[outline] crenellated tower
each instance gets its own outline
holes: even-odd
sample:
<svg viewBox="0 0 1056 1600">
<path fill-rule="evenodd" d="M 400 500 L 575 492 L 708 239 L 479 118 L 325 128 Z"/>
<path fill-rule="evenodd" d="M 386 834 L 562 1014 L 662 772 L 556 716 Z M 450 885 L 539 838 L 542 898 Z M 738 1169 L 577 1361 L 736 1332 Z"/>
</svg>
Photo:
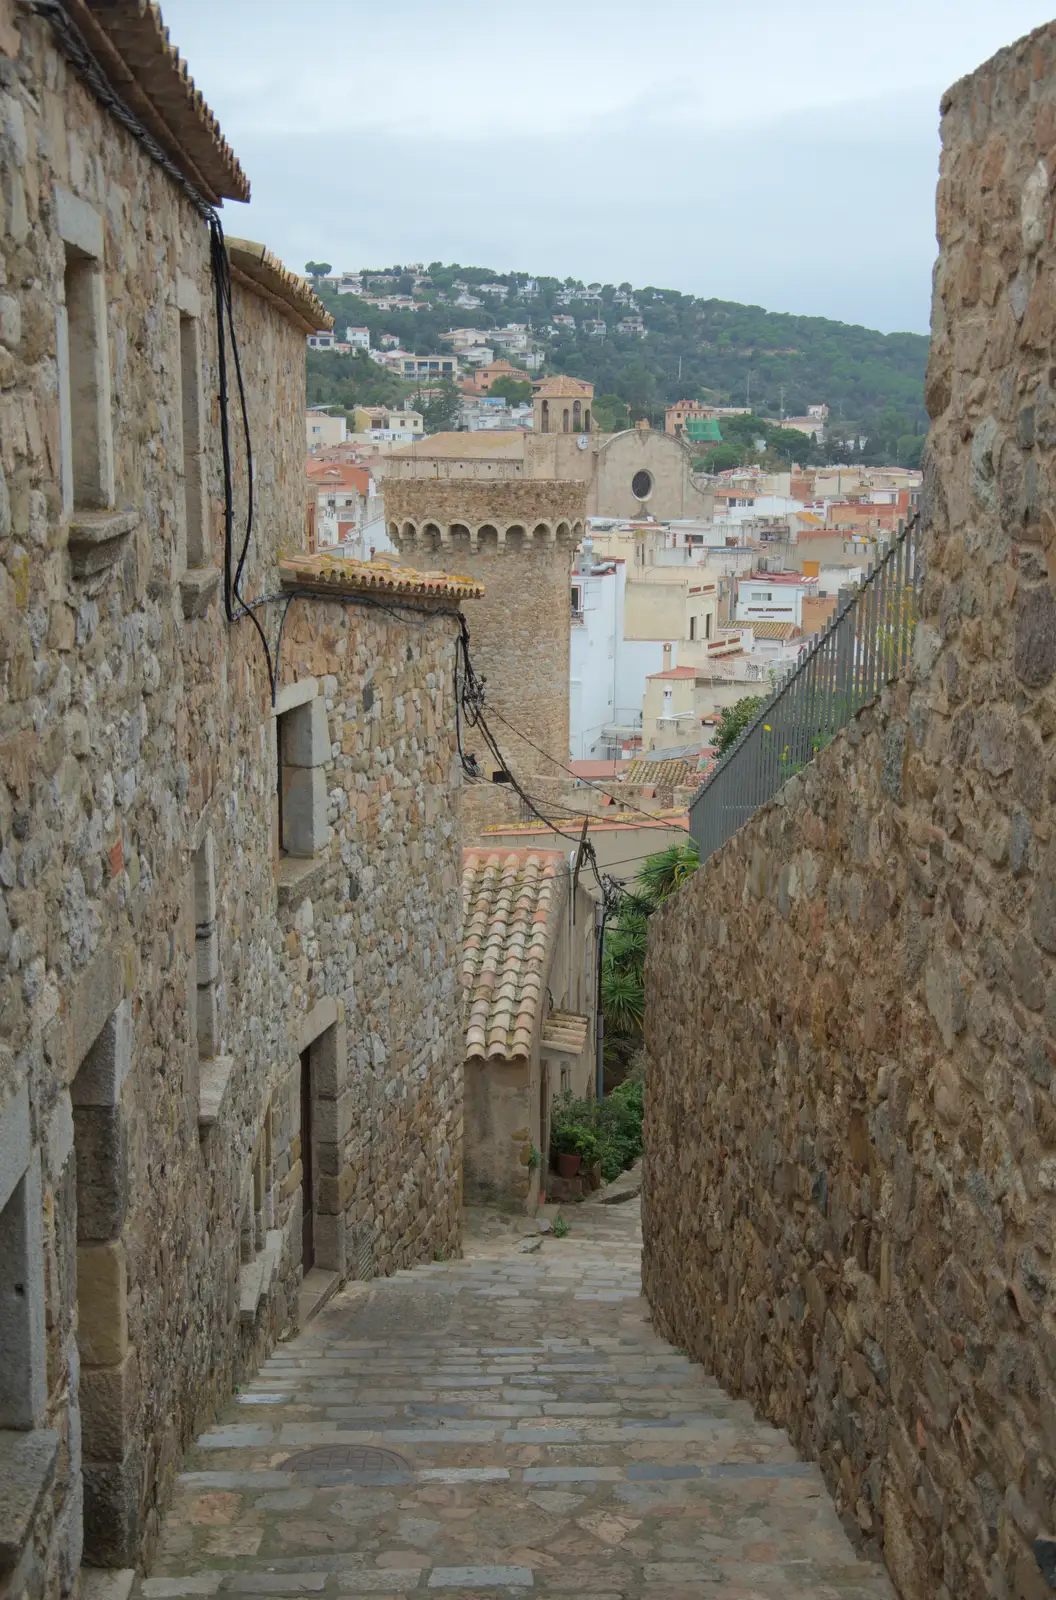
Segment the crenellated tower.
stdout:
<svg viewBox="0 0 1056 1600">
<path fill-rule="evenodd" d="M 504 435 L 492 435 L 475 458 L 462 454 L 445 460 L 426 454 L 388 458 L 384 487 L 385 513 L 389 535 L 407 566 L 476 576 L 484 585 L 485 598 L 464 603 L 475 669 L 486 679 L 486 703 L 491 712 L 490 726 L 510 767 L 529 793 L 551 803 L 568 784 L 569 738 L 569 676 L 572 557 L 585 531 L 586 486 L 583 482 L 524 478 L 522 460 L 502 458 L 495 446 Z M 490 785 L 495 780 L 495 763 L 478 738 L 467 738 Z M 456 440 L 464 450 L 478 435 L 441 435 L 424 445 L 443 448 L 442 440 Z M 483 805 L 486 813 L 507 814 L 508 808 L 497 795 L 498 806 Z"/>
</svg>

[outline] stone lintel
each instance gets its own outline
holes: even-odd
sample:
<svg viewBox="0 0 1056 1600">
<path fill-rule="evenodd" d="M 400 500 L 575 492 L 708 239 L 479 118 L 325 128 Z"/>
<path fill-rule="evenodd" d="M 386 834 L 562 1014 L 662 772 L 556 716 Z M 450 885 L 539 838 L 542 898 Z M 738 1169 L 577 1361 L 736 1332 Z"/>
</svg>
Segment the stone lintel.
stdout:
<svg viewBox="0 0 1056 1600">
<path fill-rule="evenodd" d="M 58 1431 L 39 1429 L 27 1432 L 0 1431 L 0 1571 L 8 1571 L 16 1565 L 32 1531 L 34 1521 L 53 1479 L 60 1443 Z"/>
<path fill-rule="evenodd" d="M 198 1063 L 199 1083 L 199 1100 L 198 1123 L 200 1131 L 205 1131 L 213 1127 L 218 1120 L 231 1078 L 235 1058 L 229 1054 L 210 1058 L 201 1058 Z"/>
<path fill-rule="evenodd" d="M 73 574 L 77 577 L 91 576 L 114 565 L 123 555 L 128 538 L 140 524 L 141 514 L 133 507 L 118 511 L 80 512 L 69 522 L 68 543 Z"/>
<path fill-rule="evenodd" d="M 188 567 L 179 581 L 183 614 L 186 621 L 205 615 L 218 590 L 221 574 L 218 568 L 211 566 L 204 567 Z"/>
<path fill-rule="evenodd" d="M 287 856 L 280 860 L 277 877 L 279 910 L 292 910 L 321 886 L 328 870 L 327 858 L 313 857 L 306 858 Z"/>
</svg>

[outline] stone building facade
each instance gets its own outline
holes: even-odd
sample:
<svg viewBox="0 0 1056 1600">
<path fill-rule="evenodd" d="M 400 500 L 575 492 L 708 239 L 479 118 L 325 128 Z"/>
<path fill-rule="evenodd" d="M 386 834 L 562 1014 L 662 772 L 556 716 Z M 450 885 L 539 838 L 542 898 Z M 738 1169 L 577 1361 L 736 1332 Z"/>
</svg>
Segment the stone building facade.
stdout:
<svg viewBox="0 0 1056 1600">
<path fill-rule="evenodd" d="M 304 556 L 304 333 L 326 321 L 311 291 L 258 245 L 232 240 L 215 263 L 229 283 L 253 449 L 254 526 L 240 577 L 276 666 L 274 698 L 262 642 L 248 614 L 229 623 L 224 607 L 245 534 L 249 480 L 229 338 L 232 563 L 225 563 L 219 362 L 207 205 L 248 196 L 248 185 L 151 7 L 117 0 L 75 11 L 103 93 L 116 93 L 141 126 L 120 125 L 70 63 L 45 19 L 0 6 L 1 266 L 0 307 L 0 1589 L 33 1598 L 72 1593 L 80 1566 L 126 1568 L 150 1558 L 162 1506 L 186 1443 L 279 1334 L 343 1276 L 386 1271 L 458 1246 L 461 1110 L 459 777 L 452 692 L 459 601 L 478 585 L 344 565 L 340 579 Z"/>
<path fill-rule="evenodd" d="M 1055 311 L 1052 177 L 1056 164 L 1056 25 L 1049 25 L 999 55 L 944 96 L 935 291 L 927 395 L 932 420 L 924 494 L 925 572 L 912 667 L 697 873 L 654 919 L 648 963 L 645 1284 L 659 1327 L 820 1461 L 847 1520 L 880 1549 L 904 1600 L 1037 1600 L 1051 1592 L 1056 1554 L 1056 819 L 1056 416 L 1051 347 Z"/>
<path fill-rule="evenodd" d="M 394 468 L 392 458 L 385 481 L 385 507 L 389 536 L 407 562 L 473 578 L 483 587 L 483 598 L 467 600 L 465 609 L 475 670 L 485 679 L 486 708 L 498 745 L 518 779 L 535 798 L 549 801 L 565 787 L 569 756 L 569 677 L 572 555 L 584 532 L 584 489 L 580 483 L 464 475 L 439 479 Z M 467 787 L 463 798 L 467 831 L 504 816 L 510 789 L 495 781 L 501 771 L 479 737 L 469 728 L 464 739 L 480 765 L 482 782 Z"/>
</svg>

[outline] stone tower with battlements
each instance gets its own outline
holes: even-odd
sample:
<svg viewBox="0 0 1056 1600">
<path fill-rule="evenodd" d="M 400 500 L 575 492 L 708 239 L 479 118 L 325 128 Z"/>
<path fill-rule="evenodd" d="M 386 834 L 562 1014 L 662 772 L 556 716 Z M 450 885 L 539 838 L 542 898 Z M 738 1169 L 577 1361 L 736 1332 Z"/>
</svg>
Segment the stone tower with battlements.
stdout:
<svg viewBox="0 0 1056 1600">
<path fill-rule="evenodd" d="M 585 531 L 586 484 L 573 481 L 524 479 L 520 462 L 503 459 L 499 446 L 488 459 L 488 446 L 479 435 L 451 435 L 479 453 L 471 459 L 389 458 L 384 489 L 387 529 L 404 562 L 416 567 L 475 576 L 484 584 L 485 596 L 465 604 L 474 669 L 486 680 L 486 703 L 490 726 L 508 766 L 529 794 L 545 802 L 555 801 L 567 782 L 569 754 L 569 676 L 572 556 Z M 490 794 L 467 795 L 466 819 L 469 826 L 509 815 L 509 787 L 496 784 L 496 764 L 477 733 L 469 732 L 464 743 L 477 757 Z"/>
</svg>

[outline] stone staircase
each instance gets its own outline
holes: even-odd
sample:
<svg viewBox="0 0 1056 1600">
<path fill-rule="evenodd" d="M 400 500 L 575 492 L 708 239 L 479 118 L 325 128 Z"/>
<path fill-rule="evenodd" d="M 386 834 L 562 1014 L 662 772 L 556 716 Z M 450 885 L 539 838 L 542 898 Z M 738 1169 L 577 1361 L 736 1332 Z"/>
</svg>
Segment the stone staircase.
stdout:
<svg viewBox="0 0 1056 1600">
<path fill-rule="evenodd" d="M 856 1558 L 816 1467 L 798 1460 L 784 1433 L 762 1424 L 653 1332 L 640 1294 L 638 1200 L 619 1205 L 589 1204 L 570 1211 L 571 1234 L 525 1250 L 514 1235 L 503 1253 L 434 1265 L 341 1291 L 303 1333 L 280 1348 L 191 1452 L 167 1517 L 153 1574 L 133 1590 L 140 1600 L 181 1600 L 194 1596 L 411 1596 L 435 1590 L 448 1597 L 578 1596 L 580 1600 L 677 1600 L 702 1593 L 732 1600 L 894 1600 L 883 1570 Z"/>
</svg>

